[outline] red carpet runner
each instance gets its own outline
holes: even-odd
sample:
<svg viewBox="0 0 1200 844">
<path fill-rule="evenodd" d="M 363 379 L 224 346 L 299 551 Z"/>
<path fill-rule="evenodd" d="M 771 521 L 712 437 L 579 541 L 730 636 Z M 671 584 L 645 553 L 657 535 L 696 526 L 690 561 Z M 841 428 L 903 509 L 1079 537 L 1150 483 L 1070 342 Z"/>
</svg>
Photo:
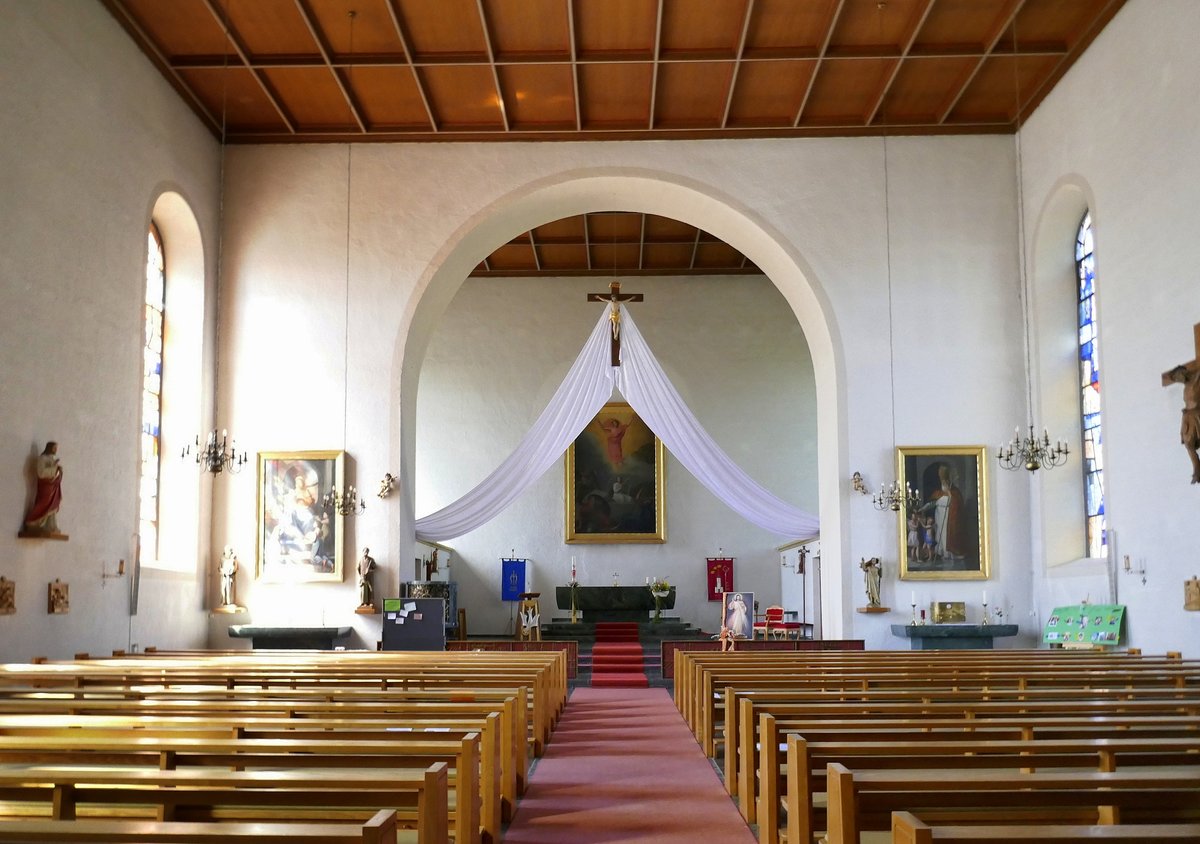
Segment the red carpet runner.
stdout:
<svg viewBox="0 0 1200 844">
<path fill-rule="evenodd" d="M 592 651 L 592 687 L 648 687 L 648 681 L 644 672 L 643 651 L 639 639 L 637 623 L 607 622 L 598 622 L 595 626 L 596 643 Z"/>
<path fill-rule="evenodd" d="M 503 839 L 506 844 L 731 844 L 755 844 L 755 838 L 664 689 L 600 689 L 576 688 L 543 757 L 536 763 L 526 792 Z"/>
</svg>

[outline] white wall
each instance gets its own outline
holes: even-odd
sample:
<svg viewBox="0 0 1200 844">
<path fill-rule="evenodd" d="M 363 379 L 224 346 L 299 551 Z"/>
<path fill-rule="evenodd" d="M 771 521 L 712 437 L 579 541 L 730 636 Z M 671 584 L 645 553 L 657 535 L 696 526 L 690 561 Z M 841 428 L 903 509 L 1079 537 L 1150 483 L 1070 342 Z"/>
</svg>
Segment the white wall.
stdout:
<svg viewBox="0 0 1200 844">
<path fill-rule="evenodd" d="M 1200 6 L 1190 0 L 1130 0 L 1042 104 L 1022 132 L 1025 210 L 1034 238 L 1035 302 L 1048 307 L 1071 289 L 1051 289 L 1051 282 L 1071 283 L 1053 270 L 1052 243 L 1061 239 L 1061 250 L 1073 250 L 1074 228 L 1085 204 L 1092 206 L 1095 235 L 1105 446 L 1106 503 L 1110 527 L 1116 531 L 1116 557 L 1145 562 L 1146 578 L 1118 573 L 1115 578 L 1116 598 L 1126 605 L 1129 643 L 1152 653 L 1178 649 L 1193 658 L 1200 654 L 1200 613 L 1183 611 L 1183 580 L 1200 573 L 1195 532 L 1200 504 L 1200 487 L 1190 485 L 1190 463 L 1178 437 L 1182 387 L 1161 387 L 1160 374 L 1195 356 L 1192 327 L 1200 318 L 1196 188 L 1200 183 L 1200 106 L 1195 96 L 1200 70 L 1193 37 L 1200 29 Z M 1076 600 L 1109 586 L 1102 567 L 1082 563 L 1049 573 L 1037 586 L 1051 597 L 1034 602 L 1043 621 L 1055 596 L 1070 595 Z M 1039 334 L 1041 402 L 1054 409 L 1061 400 L 1054 393 L 1064 334 L 1044 324 Z M 1053 550 L 1056 527 L 1053 520 L 1041 526 L 1041 541 Z M 1047 563 L 1061 563 L 1066 550 L 1044 557 Z M 1050 486 L 1043 496 L 1052 499 L 1057 490 Z"/>
<path fill-rule="evenodd" d="M 678 391 L 715 441 L 758 482 L 797 506 L 816 511 L 816 413 L 812 366 L 804 336 L 777 289 L 761 276 L 625 279 L 623 289 L 645 293 L 646 301 L 633 306 L 636 322 Z M 585 302 L 587 292 L 606 289 L 607 279 L 473 279 L 462 286 L 436 329 L 422 369 L 417 416 L 417 515 L 426 515 L 466 493 L 512 450 L 537 417 L 570 366 L 604 306 Z M 606 586 L 616 571 L 624 585 L 642 584 L 646 577 L 664 576 L 678 588 L 674 614 L 714 631 L 720 605 L 706 601 L 704 558 L 723 552 L 736 558 L 736 589 L 754 591 L 762 606 L 779 601 L 778 538 L 744 521 L 702 486 L 667 452 L 666 544 L 564 544 L 564 475 L 561 461 L 498 519 L 448 544 L 454 546 L 461 603 L 470 607 L 471 631 L 501 633 L 509 623 L 509 605 L 499 603 L 500 558 L 515 552 L 531 560 L 534 589 L 543 593 L 543 616 L 566 615 L 554 609 L 553 586 L 564 584 L 571 556 L 577 557 L 580 583 Z"/>
<path fill-rule="evenodd" d="M 17 614 L 0 618 L 0 659 L 24 660 L 39 654 L 58 658 L 84 651 L 100 654 L 130 645 L 197 646 L 204 643 L 203 594 L 195 569 L 206 551 L 207 533 L 176 552 L 190 562 L 191 574 L 164 576 L 143 572 L 139 615 L 128 615 L 129 579 L 102 580 L 102 567 L 112 574 L 121 558 L 132 562 L 136 515 L 142 314 L 147 230 L 156 201 L 166 192 L 178 193 L 205 234 L 216 231 L 217 145 L 100 3 L 48 0 L 36 3 L 0 3 L 0 130 L 4 150 L 0 162 L 0 354 L 4 393 L 0 406 L 0 507 L 9 528 L 0 535 L 0 573 L 16 583 Z M 32 487 L 28 463 L 48 439 L 57 440 L 64 468 L 63 501 L 58 522 L 69 542 L 16 538 Z M 70 585 L 70 614 L 47 615 L 47 583 L 57 578 Z M 210 267 L 216 249 L 210 237 L 204 244 Z"/>
<path fill-rule="evenodd" d="M 712 203 L 740 222 L 709 230 L 748 252 L 770 240 L 798 266 L 829 320 L 820 327 L 834 343 L 819 365 L 838 382 L 825 410 L 836 421 L 817 453 L 833 467 L 832 495 L 841 508 L 826 525 L 844 544 L 823 540 L 825 570 L 837 597 L 825 623 L 876 648 L 901 645 L 887 630 L 908 613 L 865 617 L 852 612 L 862 602 L 860 556 L 881 556 L 885 564 L 884 603 L 895 603 L 896 524 L 847 490 L 849 474 L 858 468 L 874 486 L 893 474 L 883 154 L 882 139 L 660 143 L 375 145 L 354 147 L 350 271 L 348 450 L 356 462 L 358 485 L 371 490 L 384 472 L 402 470 L 406 425 L 406 378 L 415 386 L 424 358 L 406 358 L 406 342 L 434 331 L 467 272 L 493 248 L 530 226 L 580 211 L 570 187 L 600 172 L 666 185 L 695 186 L 696 205 L 655 206 L 653 197 L 637 200 L 641 208 L 695 223 Z M 893 138 L 888 141 L 896 355 L 896 443 L 904 445 L 997 443 L 1023 413 L 1019 307 L 1016 298 L 1015 165 L 1011 137 Z M 335 146 L 236 147 L 228 158 L 226 323 L 221 372 L 221 402 L 236 412 L 232 424 L 255 450 L 341 447 L 345 277 L 346 147 Z M 1020 607 L 1028 603 L 1028 489 L 1007 476 L 992 485 L 994 589 Z M 373 501 L 347 532 L 347 548 L 371 547 L 384 570 L 378 585 L 386 593 L 411 572 L 412 489 L 383 502 Z M 353 617 L 354 585 L 313 585 L 285 602 L 290 613 L 356 625 L 359 644 L 378 639 L 377 621 Z M 511 531 L 489 541 L 478 570 L 458 577 L 490 586 L 495 557 L 510 552 L 555 556 L 557 568 L 539 569 L 539 584 L 564 583 L 570 552 L 552 549 L 534 534 Z M 213 543 L 254 547 L 254 489 L 240 482 L 218 488 Z M 920 600 L 978 600 L 980 583 L 915 583 Z M 723 540 L 689 536 L 673 523 L 670 542 L 693 542 L 686 554 L 698 566 Z M 537 392 L 512 411 L 532 418 L 562 374 L 547 371 Z M 258 613 L 282 603 L 251 585 L 239 595 Z M 549 334 L 556 328 L 537 302 L 524 302 L 523 317 Z M 781 292 L 802 326 L 814 316 L 798 309 L 797 281 Z M 550 198 L 509 216 L 504 210 L 538 190 Z M 631 204 L 627 197 L 591 200 L 597 211 Z M 493 618 L 495 608 L 467 606 L 473 617 Z M 825 488 L 821 490 L 822 518 L 829 518 Z"/>
</svg>

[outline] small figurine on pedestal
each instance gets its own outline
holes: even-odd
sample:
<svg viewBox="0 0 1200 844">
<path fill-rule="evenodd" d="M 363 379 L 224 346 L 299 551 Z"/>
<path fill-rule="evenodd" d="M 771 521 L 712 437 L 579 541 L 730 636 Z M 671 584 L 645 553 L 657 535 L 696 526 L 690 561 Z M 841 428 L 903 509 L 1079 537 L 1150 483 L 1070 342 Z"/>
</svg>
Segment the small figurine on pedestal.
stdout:
<svg viewBox="0 0 1200 844">
<path fill-rule="evenodd" d="M 236 575 L 239 569 L 239 565 L 237 557 L 232 546 L 227 545 L 224 549 L 218 571 L 220 578 L 220 596 L 221 604 L 213 611 L 224 613 L 236 613 L 246 611 L 243 607 L 237 605 L 236 598 Z"/>
<path fill-rule="evenodd" d="M 863 558 L 859 566 L 864 572 L 865 587 L 868 600 L 868 607 L 876 608 L 881 606 L 880 601 L 882 566 L 879 557 L 868 559 Z"/>
<path fill-rule="evenodd" d="M 373 603 L 374 588 L 373 583 L 373 578 L 376 567 L 376 561 L 369 554 L 369 548 L 364 547 L 361 557 L 357 565 L 357 569 L 360 604 L 356 610 L 357 614 L 375 614 L 376 610 Z"/>
<path fill-rule="evenodd" d="M 35 470 L 36 478 L 36 493 L 32 504 L 24 519 L 18 536 L 25 538 L 46 538 L 66 540 L 67 536 L 59 531 L 57 523 L 57 514 L 61 505 L 62 493 L 61 487 L 63 472 L 57 453 L 57 442 L 50 441 L 45 444 L 43 452 L 37 457 Z"/>
</svg>

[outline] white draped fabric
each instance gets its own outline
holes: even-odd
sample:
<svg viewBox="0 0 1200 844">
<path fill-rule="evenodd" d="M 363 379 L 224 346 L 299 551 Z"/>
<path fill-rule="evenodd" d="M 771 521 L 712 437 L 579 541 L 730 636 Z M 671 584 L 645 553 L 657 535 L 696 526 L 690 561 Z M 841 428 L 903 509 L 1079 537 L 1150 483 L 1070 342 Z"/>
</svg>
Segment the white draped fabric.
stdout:
<svg viewBox="0 0 1200 844">
<path fill-rule="evenodd" d="M 819 533 L 818 518 L 783 501 L 754 481 L 724 453 L 700 425 L 666 377 L 623 304 L 621 310 L 622 367 L 611 367 L 609 357 L 609 305 L 605 305 L 602 315 L 569 372 L 548 405 L 511 455 L 474 489 L 454 503 L 415 522 L 417 538 L 436 542 L 460 536 L 488 522 L 519 496 L 554 464 L 609 400 L 614 386 L 663 443 L 666 448 L 708 489 L 734 511 L 765 530 L 788 539 L 811 538 Z"/>
</svg>

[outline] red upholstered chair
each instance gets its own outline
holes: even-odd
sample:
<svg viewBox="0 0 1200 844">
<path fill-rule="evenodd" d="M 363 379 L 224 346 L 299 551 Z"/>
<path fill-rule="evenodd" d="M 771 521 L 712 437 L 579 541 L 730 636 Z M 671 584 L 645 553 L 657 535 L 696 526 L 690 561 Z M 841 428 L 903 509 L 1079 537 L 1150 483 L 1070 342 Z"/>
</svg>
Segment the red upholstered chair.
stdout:
<svg viewBox="0 0 1200 844">
<path fill-rule="evenodd" d="M 783 606 L 771 606 L 766 608 L 763 619 L 754 623 L 754 636 L 756 639 L 761 630 L 764 639 L 771 638 L 773 634 L 783 636 L 783 626 L 784 610 Z"/>
</svg>

